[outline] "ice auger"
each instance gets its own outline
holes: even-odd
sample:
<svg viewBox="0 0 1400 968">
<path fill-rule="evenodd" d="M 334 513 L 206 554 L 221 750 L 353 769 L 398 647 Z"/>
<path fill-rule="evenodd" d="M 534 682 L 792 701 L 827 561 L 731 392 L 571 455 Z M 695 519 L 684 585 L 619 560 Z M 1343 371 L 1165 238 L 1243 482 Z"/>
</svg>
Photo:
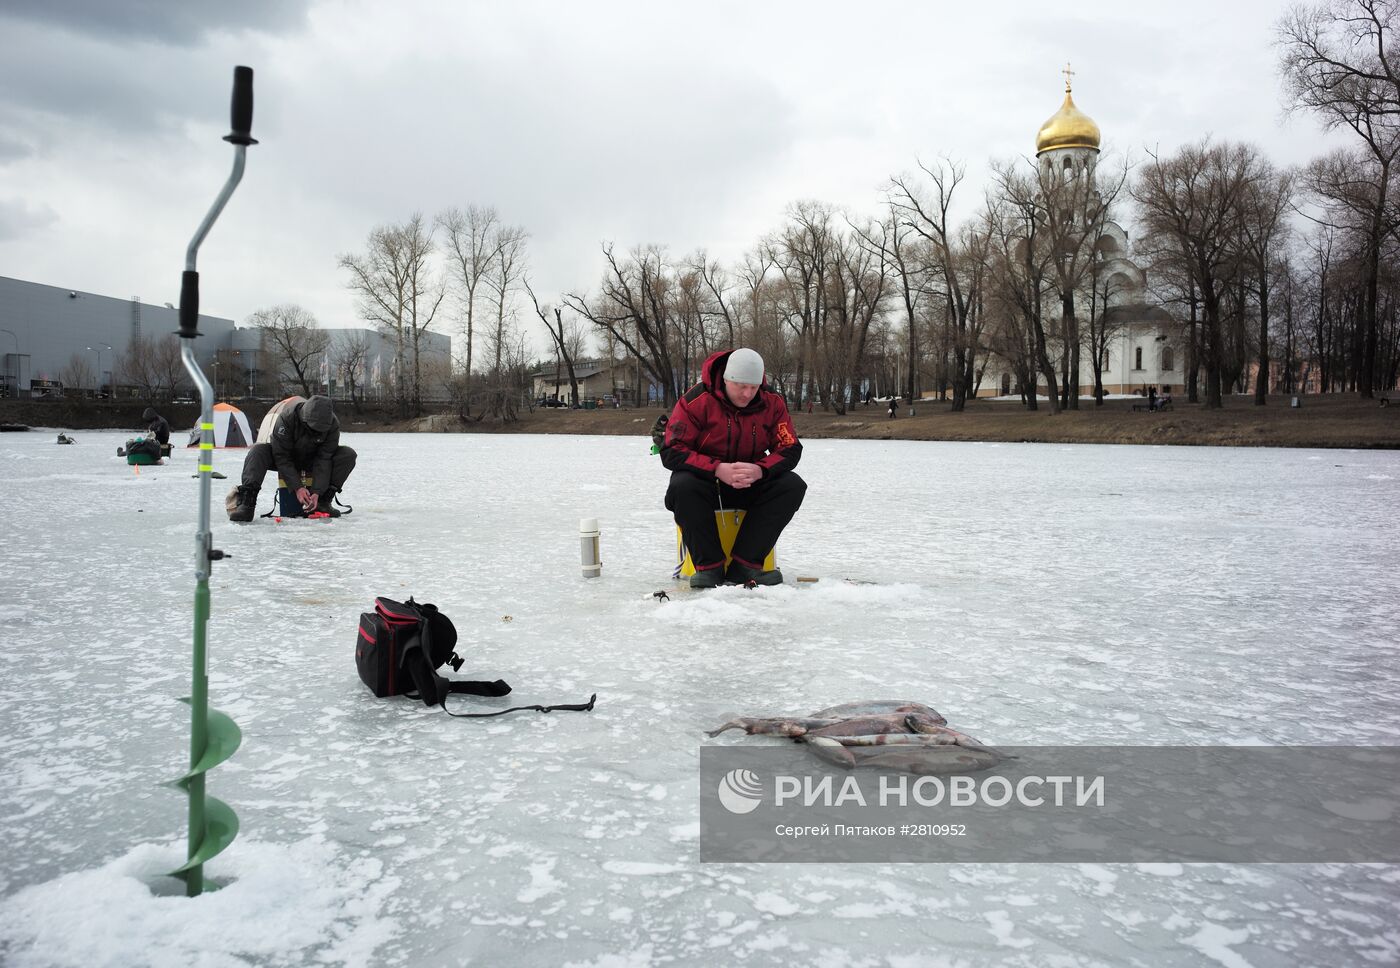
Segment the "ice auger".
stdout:
<svg viewBox="0 0 1400 968">
<path fill-rule="evenodd" d="M 191 706 L 190 769 L 174 783 L 188 794 L 188 861 L 170 874 L 185 881 L 187 897 L 199 896 L 204 888 L 203 864 L 224 850 L 238 834 L 238 819 L 230 805 L 205 795 L 206 772 L 231 757 L 241 743 L 241 731 L 229 716 L 208 707 L 206 631 L 210 610 L 209 578 L 212 562 L 226 557 L 222 551 L 213 549 L 210 522 L 214 391 L 195 358 L 193 340 L 198 337 L 199 285 L 196 261 L 198 249 L 241 180 L 248 146 L 258 143 L 250 135 L 253 110 L 253 70 L 246 66 L 235 67 L 231 107 L 232 132 L 223 138 L 234 145 L 235 153 L 231 174 L 188 245 L 181 287 L 179 317 L 183 364 L 201 393 L 199 460 L 199 528 L 196 538 L 192 687 L 190 696 L 181 698 Z"/>
</svg>

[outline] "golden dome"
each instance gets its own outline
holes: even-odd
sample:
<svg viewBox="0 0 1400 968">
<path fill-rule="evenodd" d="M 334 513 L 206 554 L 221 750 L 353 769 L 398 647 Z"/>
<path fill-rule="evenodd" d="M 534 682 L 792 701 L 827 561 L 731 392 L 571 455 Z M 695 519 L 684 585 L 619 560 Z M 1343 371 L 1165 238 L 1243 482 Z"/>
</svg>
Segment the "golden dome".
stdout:
<svg viewBox="0 0 1400 968">
<path fill-rule="evenodd" d="M 1048 150 L 1060 148 L 1088 148 L 1098 151 L 1100 146 L 1100 130 L 1095 122 L 1075 106 L 1067 84 L 1064 102 L 1058 111 L 1040 127 L 1036 140 L 1036 150 L 1037 156 Z"/>
</svg>

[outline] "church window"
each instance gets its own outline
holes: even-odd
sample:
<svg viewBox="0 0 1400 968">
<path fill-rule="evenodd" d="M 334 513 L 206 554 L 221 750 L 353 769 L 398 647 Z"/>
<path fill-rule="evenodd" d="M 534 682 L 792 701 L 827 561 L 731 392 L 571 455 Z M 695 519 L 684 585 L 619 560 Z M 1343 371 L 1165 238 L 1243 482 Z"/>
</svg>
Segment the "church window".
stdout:
<svg viewBox="0 0 1400 968">
<path fill-rule="evenodd" d="M 1011 382 L 1011 374 L 1008 372 L 1003 372 L 1001 379 L 1001 396 L 1008 396 L 1012 393 Z"/>
<path fill-rule="evenodd" d="M 1174 353 L 1173 348 L 1168 346 L 1163 348 L 1162 353 L 1162 371 L 1174 371 Z"/>
<path fill-rule="evenodd" d="M 1143 352 L 1141 347 L 1135 347 L 1135 360 L 1133 369 L 1139 371 L 1143 370 L 1142 360 Z"/>
</svg>

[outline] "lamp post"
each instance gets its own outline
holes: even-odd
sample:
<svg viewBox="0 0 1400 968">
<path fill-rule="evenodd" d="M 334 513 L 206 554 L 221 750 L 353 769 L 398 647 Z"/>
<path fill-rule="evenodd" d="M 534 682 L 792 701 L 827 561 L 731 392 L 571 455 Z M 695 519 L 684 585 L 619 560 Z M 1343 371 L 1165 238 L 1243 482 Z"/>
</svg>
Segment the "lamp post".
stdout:
<svg viewBox="0 0 1400 968">
<path fill-rule="evenodd" d="M 97 347 L 88 346 L 87 349 L 95 352 L 97 359 L 97 363 L 96 386 L 94 392 L 95 397 L 100 393 L 102 382 L 102 367 L 101 363 L 102 347 L 111 352 L 112 348 L 111 344 L 99 343 Z"/>
</svg>

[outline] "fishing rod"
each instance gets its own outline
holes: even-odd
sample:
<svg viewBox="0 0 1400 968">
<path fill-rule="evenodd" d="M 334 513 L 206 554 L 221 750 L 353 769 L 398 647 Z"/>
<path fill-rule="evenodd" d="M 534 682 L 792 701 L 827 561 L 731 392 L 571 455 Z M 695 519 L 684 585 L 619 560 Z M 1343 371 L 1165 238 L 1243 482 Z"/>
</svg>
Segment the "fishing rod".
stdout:
<svg viewBox="0 0 1400 968">
<path fill-rule="evenodd" d="M 190 696 L 183 699 L 191 706 L 190 769 L 174 783 L 187 792 L 189 801 L 187 862 L 170 874 L 185 881 L 187 897 L 197 897 L 204 889 L 203 864 L 226 848 L 237 836 L 239 820 L 230 806 L 205 794 L 206 772 L 231 757 L 241 743 L 241 732 L 230 716 L 208 707 L 206 629 L 210 611 L 209 579 L 212 563 L 228 556 L 212 547 L 209 506 L 211 497 L 212 453 L 214 446 L 213 389 L 196 360 L 193 341 L 198 337 L 199 295 L 197 251 L 243 177 L 247 147 L 259 143 L 250 136 L 253 110 L 253 69 L 238 65 L 234 70 L 231 104 L 231 132 L 223 138 L 234 146 L 234 166 L 223 187 L 189 243 L 182 277 L 179 312 L 182 363 L 199 391 L 201 400 L 200 438 L 198 458 L 199 504 L 196 540 L 192 686 Z"/>
</svg>

